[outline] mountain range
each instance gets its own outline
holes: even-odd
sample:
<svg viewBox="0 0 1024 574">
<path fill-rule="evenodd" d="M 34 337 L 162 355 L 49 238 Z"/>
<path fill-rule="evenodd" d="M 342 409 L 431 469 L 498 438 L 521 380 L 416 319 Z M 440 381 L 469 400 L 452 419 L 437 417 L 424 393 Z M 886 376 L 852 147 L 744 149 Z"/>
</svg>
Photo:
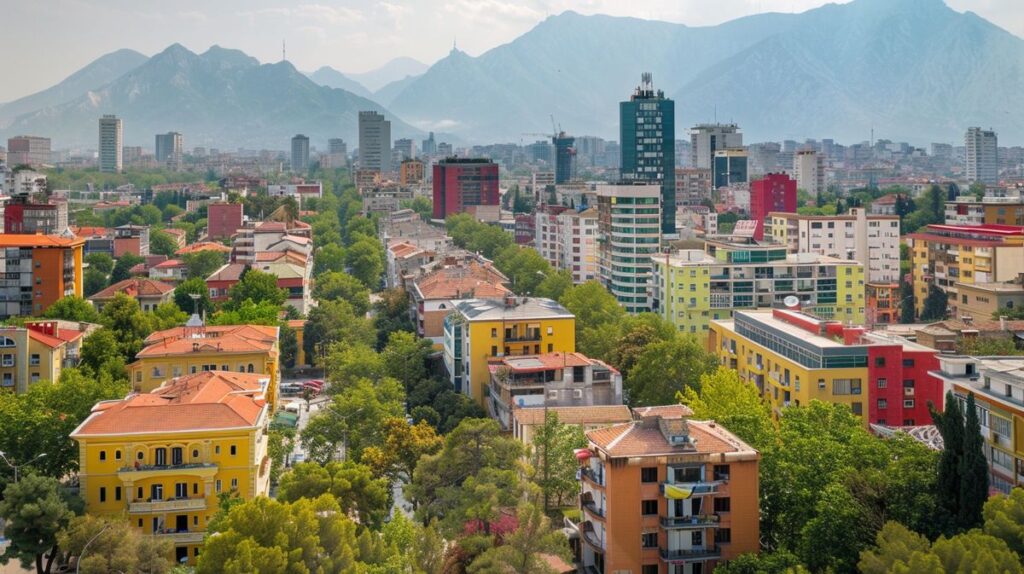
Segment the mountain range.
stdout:
<svg viewBox="0 0 1024 574">
<path fill-rule="evenodd" d="M 718 120 L 738 122 L 748 142 L 813 137 L 855 142 L 874 136 L 919 144 L 961 141 L 966 126 L 994 127 L 1003 145 L 1024 141 L 1024 41 L 972 13 L 957 13 L 939 0 L 856 0 L 842 5 L 829 4 L 800 14 L 763 13 L 707 27 L 569 12 L 550 17 L 516 39 L 475 57 L 455 49 L 428 68 L 412 59 L 398 59 L 371 73 L 351 74 L 324 67 L 306 76 L 287 63 L 262 64 L 240 52 L 216 47 L 197 55 L 176 44 L 150 58 L 126 49 L 104 56 L 48 90 L 0 106 L 0 134 L 48 134 L 58 147 L 95 144 L 96 120 L 102 113 L 116 113 L 125 119 L 125 141 L 152 145 L 152 134 L 173 129 L 185 133 L 188 144 L 286 148 L 289 136 L 301 132 L 315 138 L 342 137 L 355 144 L 358 110 L 382 110 L 393 119 L 392 137 L 419 137 L 427 129 L 469 142 L 534 141 L 526 132 L 551 132 L 551 118 L 569 133 L 618 139 L 618 102 L 628 98 L 644 72 L 653 72 L 655 86 L 676 101 L 677 138 L 695 123 Z"/>
</svg>

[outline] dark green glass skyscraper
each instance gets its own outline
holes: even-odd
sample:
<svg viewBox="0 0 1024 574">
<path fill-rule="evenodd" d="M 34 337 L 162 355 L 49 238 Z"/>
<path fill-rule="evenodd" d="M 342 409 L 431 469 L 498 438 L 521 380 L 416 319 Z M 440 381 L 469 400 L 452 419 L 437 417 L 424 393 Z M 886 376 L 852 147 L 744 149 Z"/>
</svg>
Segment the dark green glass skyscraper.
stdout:
<svg viewBox="0 0 1024 574">
<path fill-rule="evenodd" d="M 628 101 L 620 102 L 621 176 L 623 180 L 640 180 L 661 182 L 662 216 L 661 228 L 664 235 L 676 233 L 675 214 L 675 202 L 674 101 L 666 97 L 661 90 L 654 91 L 651 73 L 644 73 L 640 84 Z"/>
</svg>

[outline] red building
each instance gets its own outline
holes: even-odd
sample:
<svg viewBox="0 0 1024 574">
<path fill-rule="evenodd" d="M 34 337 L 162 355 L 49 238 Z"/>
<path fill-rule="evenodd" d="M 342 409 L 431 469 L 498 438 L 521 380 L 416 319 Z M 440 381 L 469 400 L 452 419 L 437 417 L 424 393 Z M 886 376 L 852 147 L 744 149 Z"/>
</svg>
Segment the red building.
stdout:
<svg viewBox="0 0 1024 574">
<path fill-rule="evenodd" d="M 753 237 L 757 240 L 762 240 L 764 235 L 764 222 L 768 213 L 775 212 L 795 213 L 797 209 L 797 182 L 786 174 L 768 174 L 761 179 L 754 181 L 750 184 L 750 218 L 758 223 Z"/>
<path fill-rule="evenodd" d="M 532 214 L 515 214 L 515 242 L 519 245 L 532 245 L 534 241 L 535 231 L 535 216 Z"/>
<path fill-rule="evenodd" d="M 497 164 L 487 159 L 447 158 L 436 163 L 433 168 L 433 219 L 443 219 L 450 215 L 464 212 L 468 206 L 498 206 L 500 201 L 499 182 L 499 169 Z"/>
<path fill-rule="evenodd" d="M 932 424 L 928 406 L 930 402 L 939 410 L 943 410 L 943 382 L 929 373 L 939 370 L 938 350 L 903 340 L 893 340 L 881 335 L 869 335 L 865 337 L 870 344 L 868 348 L 868 414 L 870 423 L 892 426 L 915 426 Z"/>
<path fill-rule="evenodd" d="M 243 204 L 219 203 L 213 203 L 208 206 L 208 237 L 212 240 L 217 240 L 229 238 L 235 234 L 243 225 Z"/>
</svg>

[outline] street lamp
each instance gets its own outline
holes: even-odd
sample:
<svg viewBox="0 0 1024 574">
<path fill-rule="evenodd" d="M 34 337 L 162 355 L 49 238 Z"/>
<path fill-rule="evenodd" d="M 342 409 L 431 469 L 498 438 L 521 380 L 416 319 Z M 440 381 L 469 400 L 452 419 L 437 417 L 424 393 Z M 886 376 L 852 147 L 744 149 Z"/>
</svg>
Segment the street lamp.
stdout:
<svg viewBox="0 0 1024 574">
<path fill-rule="evenodd" d="M 99 531 L 89 539 L 83 547 L 82 551 L 79 555 L 76 561 L 76 574 L 80 573 L 80 565 L 90 544 L 94 541 L 106 530 L 110 527 L 110 524 L 108 523 Z"/>
<path fill-rule="evenodd" d="M 29 465 L 38 460 L 48 455 L 45 453 L 41 453 L 27 462 L 17 465 L 13 464 L 7 457 L 3 451 L 0 451 L 0 458 L 10 467 L 14 470 L 14 482 L 18 484 L 19 478 L 19 468 Z"/>
</svg>

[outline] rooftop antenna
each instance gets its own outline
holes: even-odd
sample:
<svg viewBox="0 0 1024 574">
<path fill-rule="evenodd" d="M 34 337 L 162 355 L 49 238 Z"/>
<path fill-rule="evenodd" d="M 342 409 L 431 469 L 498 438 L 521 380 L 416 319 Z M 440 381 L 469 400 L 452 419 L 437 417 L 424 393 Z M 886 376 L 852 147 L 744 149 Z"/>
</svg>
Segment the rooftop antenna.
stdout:
<svg viewBox="0 0 1024 574">
<path fill-rule="evenodd" d="M 282 61 L 286 61 L 286 48 L 285 41 L 286 40 L 282 39 Z"/>
</svg>

